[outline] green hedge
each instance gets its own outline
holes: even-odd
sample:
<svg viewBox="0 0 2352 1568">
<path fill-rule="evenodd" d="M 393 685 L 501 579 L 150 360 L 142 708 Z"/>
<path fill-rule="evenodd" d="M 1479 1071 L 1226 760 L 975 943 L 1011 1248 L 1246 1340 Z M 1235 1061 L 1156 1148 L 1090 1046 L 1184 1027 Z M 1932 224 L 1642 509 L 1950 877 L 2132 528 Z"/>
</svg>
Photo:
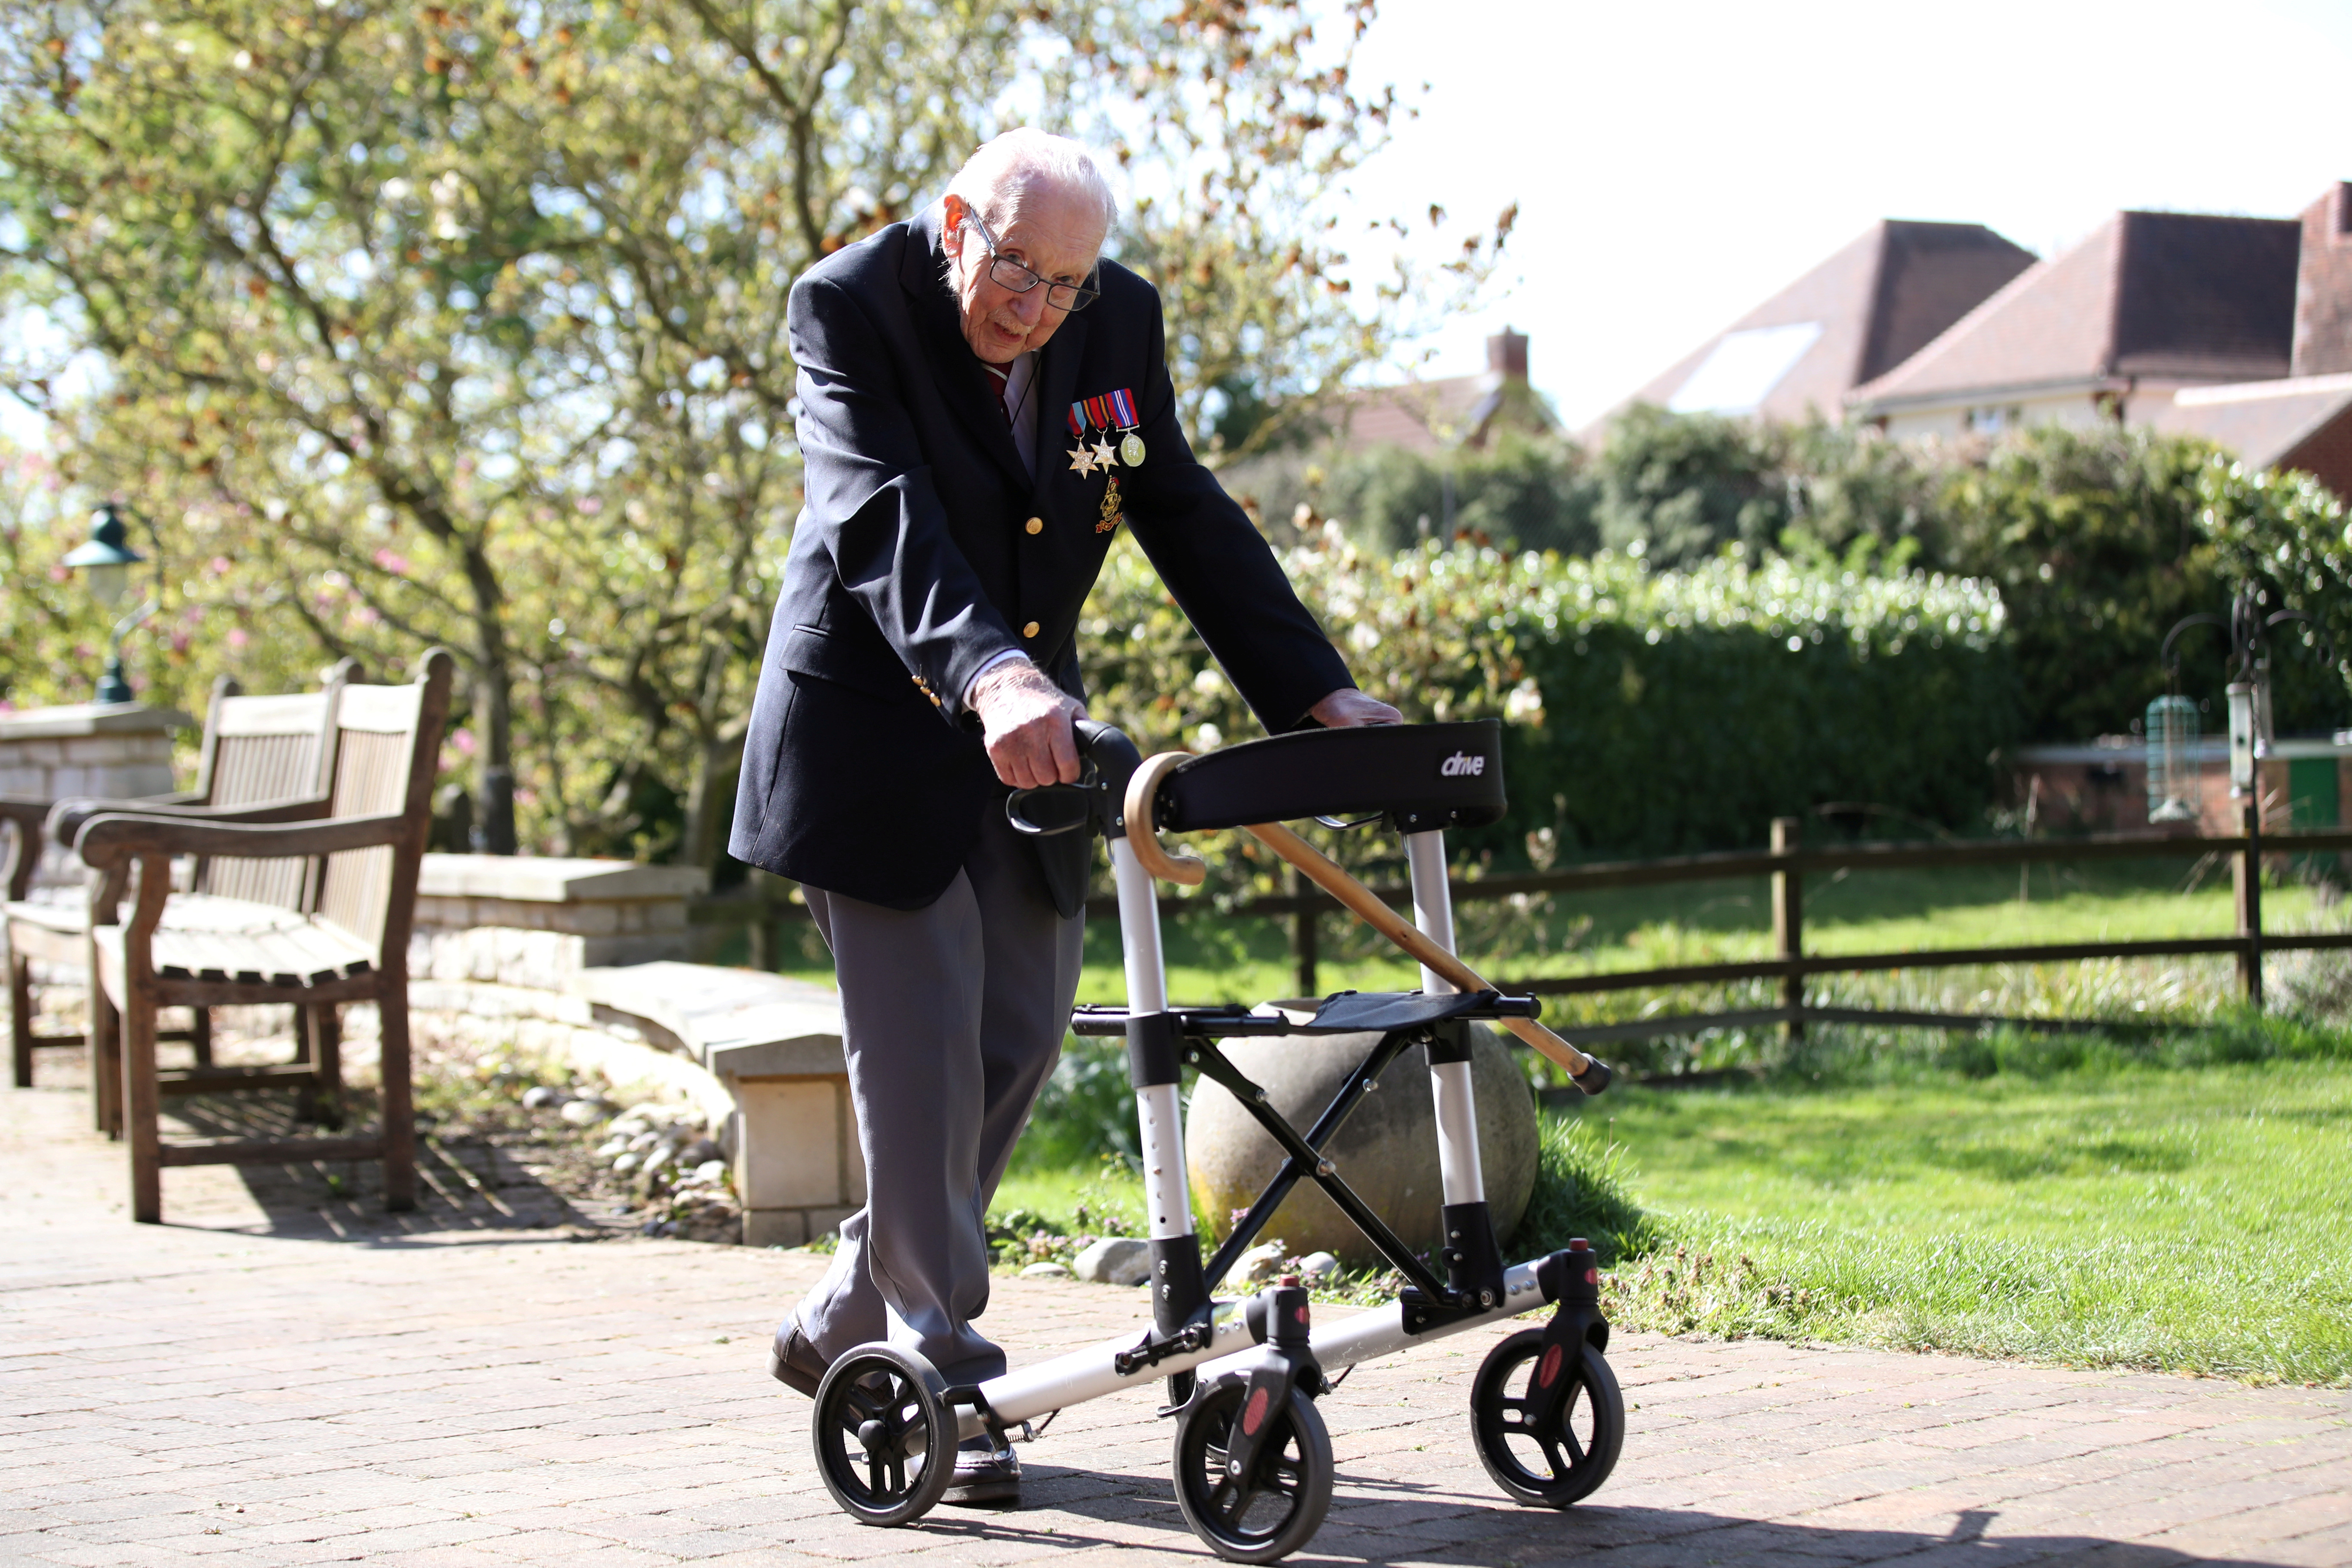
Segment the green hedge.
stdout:
<svg viewBox="0 0 2352 1568">
<path fill-rule="evenodd" d="M 1832 803 L 1859 803 L 1952 828 L 1978 826 L 1993 790 L 1992 753 L 2015 742 L 2021 713 L 1998 593 L 1979 583 L 1927 575 L 1807 571 L 1779 558 L 1753 567 L 1736 548 L 1693 569 L 1652 573 L 1637 556 L 1606 552 L 1585 560 L 1435 544 L 1388 557 L 1362 554 L 1333 533 L 1321 544 L 1287 552 L 1285 565 L 1366 689 L 1420 720 L 1504 717 L 1511 820 L 1468 841 L 1505 864 L 1564 856 L 1641 855 L 1756 845 L 1772 818 Z M 1088 609 L 1081 657 L 1095 687 L 1094 711 L 1129 727 L 1148 752 L 1176 744 L 1201 750 L 1260 732 L 1132 546 L 1115 551 Z"/>
</svg>

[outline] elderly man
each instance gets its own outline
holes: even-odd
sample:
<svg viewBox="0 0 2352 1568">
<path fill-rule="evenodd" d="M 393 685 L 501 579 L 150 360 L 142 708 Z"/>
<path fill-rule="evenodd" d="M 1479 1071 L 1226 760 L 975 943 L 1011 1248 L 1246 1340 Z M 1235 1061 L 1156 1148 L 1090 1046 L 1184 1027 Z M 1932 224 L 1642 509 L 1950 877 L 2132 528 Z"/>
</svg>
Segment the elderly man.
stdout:
<svg viewBox="0 0 2352 1568">
<path fill-rule="evenodd" d="M 983 1215 L 1064 1037 L 1079 975 L 1081 915 L 1091 846 L 1072 836 L 1034 842 L 1007 827 L 1006 791 L 1078 778 L 1073 721 L 1085 716 L 1075 639 L 1081 606 L 1118 531 L 1129 528 L 1192 623 L 1269 730 L 1397 721 L 1396 710 L 1360 694 L 1245 516 L 1192 456 L 1178 425 L 1156 291 L 1099 253 L 1114 213 L 1106 182 L 1076 143 L 1024 129 L 981 147 L 936 207 L 831 256 L 800 278 L 789 300 L 806 485 L 753 706 L 730 848 L 739 858 L 798 880 L 837 965 L 852 1096 L 867 1177 L 867 1206 L 845 1221 L 831 1270 L 777 1331 L 771 1371 L 811 1394 L 834 1356 L 885 1336 L 922 1354 L 953 1384 L 999 1375 L 1004 1355 L 973 1327 L 990 1294 Z M 961 1454 L 950 1501 L 1005 1501 L 1017 1496 L 1017 1459 L 983 1443 Z"/>
</svg>

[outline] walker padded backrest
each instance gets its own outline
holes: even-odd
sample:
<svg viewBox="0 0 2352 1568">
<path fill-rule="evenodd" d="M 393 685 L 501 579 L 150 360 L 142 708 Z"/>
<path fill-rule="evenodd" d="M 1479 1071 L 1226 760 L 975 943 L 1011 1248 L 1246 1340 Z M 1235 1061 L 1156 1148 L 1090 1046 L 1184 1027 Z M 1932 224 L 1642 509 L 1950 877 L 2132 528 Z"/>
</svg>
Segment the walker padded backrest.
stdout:
<svg viewBox="0 0 2352 1568">
<path fill-rule="evenodd" d="M 1249 742 L 1194 758 L 1173 768 L 1160 785 L 1154 807 L 1156 825 L 1165 831 L 1195 832 L 1273 821 L 1385 815 L 1397 830 L 1407 833 L 1488 824 L 1500 819 L 1506 810 L 1498 721 L 1376 727 L 1305 731 Z"/>
</svg>

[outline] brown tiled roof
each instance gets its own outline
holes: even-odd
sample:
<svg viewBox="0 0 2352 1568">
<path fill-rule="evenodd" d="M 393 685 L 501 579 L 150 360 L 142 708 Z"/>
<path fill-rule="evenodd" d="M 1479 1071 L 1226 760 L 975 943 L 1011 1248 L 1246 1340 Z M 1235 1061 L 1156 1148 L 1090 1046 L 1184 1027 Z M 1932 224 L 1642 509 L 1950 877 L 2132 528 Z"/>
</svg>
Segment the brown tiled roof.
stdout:
<svg viewBox="0 0 2352 1568">
<path fill-rule="evenodd" d="M 1884 247 L 1869 333 L 1853 376 L 1853 384 L 1871 380 L 1901 363 L 2035 262 L 2032 254 L 1981 225 L 1890 221 L 1883 224 Z"/>
<path fill-rule="evenodd" d="M 2252 467 L 2305 466 L 2290 460 L 2301 449 L 2325 440 L 2332 427 L 2342 424 L 2347 436 L 2352 429 L 2352 373 L 2252 383 L 2184 388 L 2146 414 L 2146 422 L 2159 430 L 2203 436 L 2232 450 Z"/>
<path fill-rule="evenodd" d="M 1349 394 L 1334 412 L 1335 435 L 1342 445 L 1357 449 L 1393 445 L 1424 454 L 1436 452 L 1470 422 L 1470 416 L 1489 390 L 1492 377 L 1481 374 L 1436 379 Z"/>
<path fill-rule="evenodd" d="M 2291 220 L 2127 212 L 2116 215 L 2077 245 L 2023 273 L 1917 353 L 1853 392 L 1846 404 L 1858 410 L 1932 402 L 1972 393 L 2012 394 L 2034 388 L 2094 384 L 2132 376 L 2174 377 L 2195 381 L 2245 381 L 2282 376 L 2288 369 L 2299 225 Z"/>
<path fill-rule="evenodd" d="M 1732 333 L 1801 324 L 1819 325 L 1821 334 L 1770 389 L 1755 411 L 1761 417 L 1796 422 L 1815 411 L 1834 416 L 1849 389 L 1897 364 L 2033 262 L 2032 255 L 1982 225 L 1884 220 L 1641 387 L 1628 401 L 1669 405 L 1701 363 Z M 1617 410 L 1613 408 L 1584 434 L 1591 440 Z"/>
<path fill-rule="evenodd" d="M 1507 327 L 1487 340 L 1488 369 L 1484 374 L 1437 379 L 1349 393 L 1330 411 L 1334 437 L 1340 446 L 1360 450 L 1390 445 L 1429 455 L 1452 445 L 1482 445 L 1492 427 L 1511 426 L 1552 431 L 1558 427 L 1556 416 L 1528 384 L 1528 339 Z"/>
</svg>

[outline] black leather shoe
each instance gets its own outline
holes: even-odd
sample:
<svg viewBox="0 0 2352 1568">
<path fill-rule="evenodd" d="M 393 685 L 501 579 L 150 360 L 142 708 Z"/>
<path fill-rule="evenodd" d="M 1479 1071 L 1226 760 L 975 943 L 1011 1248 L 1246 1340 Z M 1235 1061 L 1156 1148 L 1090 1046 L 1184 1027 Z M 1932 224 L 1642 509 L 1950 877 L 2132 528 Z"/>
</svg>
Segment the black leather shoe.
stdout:
<svg viewBox="0 0 2352 1568">
<path fill-rule="evenodd" d="M 814 1348 L 794 1321 L 779 1330 L 770 1352 L 769 1365 L 770 1375 L 801 1394 L 814 1398 L 830 1364 Z"/>
<path fill-rule="evenodd" d="M 960 1506 L 1013 1507 L 1019 1502 L 1021 1471 L 1017 1456 L 1010 1445 L 1000 1449 L 961 1448 L 956 1452 L 954 1478 L 940 1500 L 944 1503 Z"/>
</svg>

